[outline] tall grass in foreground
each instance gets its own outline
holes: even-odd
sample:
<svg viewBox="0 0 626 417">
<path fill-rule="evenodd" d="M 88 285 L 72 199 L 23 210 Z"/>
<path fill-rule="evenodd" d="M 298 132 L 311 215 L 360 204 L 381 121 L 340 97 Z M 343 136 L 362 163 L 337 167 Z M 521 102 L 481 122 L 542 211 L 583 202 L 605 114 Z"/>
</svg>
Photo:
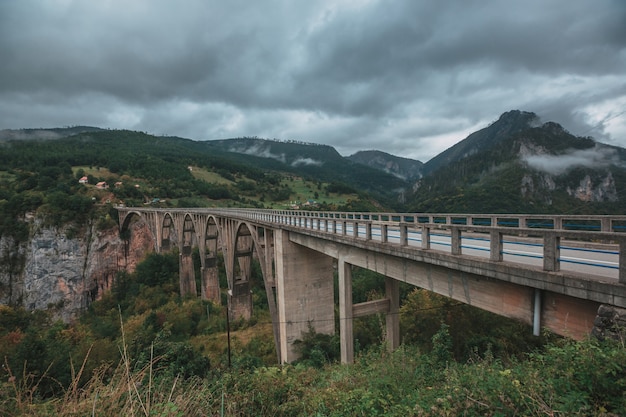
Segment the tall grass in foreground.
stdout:
<svg viewBox="0 0 626 417">
<path fill-rule="evenodd" d="M 187 379 L 161 372 L 157 356 L 148 365 L 137 370 L 121 348 L 122 359 L 114 369 L 105 367 L 99 369 L 83 387 L 72 384 L 59 399 L 42 401 L 32 395 L 36 381 L 32 379 L 20 386 L 5 381 L 1 387 L 0 415 L 81 416 L 351 416 L 585 416 L 613 417 L 626 415 L 626 350 L 622 344 L 589 340 L 581 342 L 562 340 L 522 359 L 496 359 L 489 351 L 476 353 L 465 363 L 456 362 L 447 354 L 446 329 L 442 327 L 435 350 L 423 354 L 416 347 L 404 346 L 390 354 L 381 346 L 359 356 L 353 365 L 326 365 L 320 368 L 296 365 L 215 371 L 206 378 L 194 377 Z M 74 374 L 78 380 L 80 369 Z"/>
<path fill-rule="evenodd" d="M 120 318 L 122 333 L 121 360 L 115 367 L 103 365 L 95 370 L 86 384 L 80 383 L 89 354 L 85 358 L 79 370 L 75 372 L 72 364 L 72 383 L 66 388 L 58 384 L 64 395 L 43 401 L 36 394 L 40 382 L 49 378 L 46 371 L 40 376 L 26 375 L 16 378 L 6 360 L 4 367 L 9 376 L 8 380 L 0 385 L 0 415 L 81 416 L 111 416 L 115 415 L 134 416 L 202 416 L 207 415 L 198 404 L 211 404 L 214 394 L 207 390 L 208 386 L 202 378 L 189 378 L 183 381 L 178 375 L 173 377 L 158 365 L 163 358 L 152 355 L 147 365 L 137 368 L 128 354 L 123 324 L 120 311 Z"/>
</svg>

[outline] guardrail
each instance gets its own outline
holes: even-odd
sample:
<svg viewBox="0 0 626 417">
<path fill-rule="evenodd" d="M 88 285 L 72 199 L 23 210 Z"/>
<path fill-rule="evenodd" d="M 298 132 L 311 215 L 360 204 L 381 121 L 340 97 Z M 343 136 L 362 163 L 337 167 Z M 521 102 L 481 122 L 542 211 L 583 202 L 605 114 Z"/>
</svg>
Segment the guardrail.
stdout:
<svg viewBox="0 0 626 417">
<path fill-rule="evenodd" d="M 617 278 L 620 283 L 626 283 L 626 216 L 548 215 L 472 214 L 326 212 L 291 210 L 218 209 L 225 215 L 355 238 L 429 250 L 436 246 L 445 246 L 452 255 L 462 255 L 466 252 L 488 252 L 489 260 L 499 262 L 506 260 L 515 262 L 515 258 L 530 258 L 518 263 L 533 264 L 532 259 L 539 263 L 544 271 L 558 272 L 565 263 L 576 265 L 574 271 L 602 277 Z M 564 252 L 579 252 L 591 257 L 564 256 Z M 529 251 L 511 249 L 517 246 L 523 246 L 534 249 Z M 597 270 L 607 270 L 599 274 Z M 483 245 L 475 244 L 482 241 Z"/>
</svg>

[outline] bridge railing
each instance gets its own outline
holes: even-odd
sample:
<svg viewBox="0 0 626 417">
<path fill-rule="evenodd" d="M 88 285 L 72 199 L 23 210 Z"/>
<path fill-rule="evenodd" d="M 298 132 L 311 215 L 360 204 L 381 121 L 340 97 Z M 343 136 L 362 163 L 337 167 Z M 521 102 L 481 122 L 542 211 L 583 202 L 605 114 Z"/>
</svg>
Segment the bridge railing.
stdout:
<svg viewBox="0 0 626 417">
<path fill-rule="evenodd" d="M 138 209 L 153 211 L 179 211 L 209 213 L 278 226 L 285 226 L 334 235 L 338 237 L 371 241 L 408 248 L 443 251 L 456 255 L 477 256 L 497 262 L 516 262 L 554 272 L 566 270 L 618 280 L 626 284 L 626 216 L 490 214 L 351 212 L 329 212 L 298 210 L 232 209 L 206 209 Z"/>
<path fill-rule="evenodd" d="M 619 282 L 626 283 L 626 216 L 548 215 L 474 214 L 393 213 L 341 212 L 325 212 L 294 210 L 267 210 L 229 209 L 228 213 L 250 219 L 347 237 L 422 249 L 445 250 L 454 255 L 469 255 L 487 257 L 492 261 L 511 261 L 537 266 L 546 271 L 558 272 L 566 262 L 570 270 L 605 277 L 617 278 Z M 574 252 L 586 252 L 587 259 L 577 256 Z"/>
</svg>

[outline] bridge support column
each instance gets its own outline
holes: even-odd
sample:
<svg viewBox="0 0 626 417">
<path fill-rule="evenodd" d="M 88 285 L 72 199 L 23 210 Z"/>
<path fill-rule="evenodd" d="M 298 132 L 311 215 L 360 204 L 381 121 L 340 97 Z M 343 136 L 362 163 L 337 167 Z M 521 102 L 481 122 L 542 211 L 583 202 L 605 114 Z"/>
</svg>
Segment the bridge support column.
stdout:
<svg viewBox="0 0 626 417">
<path fill-rule="evenodd" d="M 195 270 L 193 262 L 191 247 L 185 247 L 184 246 L 179 258 L 179 276 L 180 294 L 182 298 L 188 295 L 197 295 L 197 291 L 195 277 Z"/>
<path fill-rule="evenodd" d="M 353 324 L 353 311 L 352 288 L 352 274 L 351 265 L 347 263 L 340 257 L 338 261 L 338 275 L 339 297 L 339 313 L 340 335 L 340 343 L 341 363 L 353 363 L 354 359 Z"/>
<path fill-rule="evenodd" d="M 399 312 L 400 299 L 399 292 L 399 281 L 389 277 L 386 277 L 385 285 L 386 297 L 389 301 L 389 310 L 386 316 L 386 340 L 389 351 L 393 351 L 399 347 L 400 341 Z"/>
<path fill-rule="evenodd" d="M 201 272 L 201 286 L 201 298 L 204 300 L 208 300 L 218 304 L 221 302 L 218 269 L 216 265 L 208 266 L 202 267 Z"/>
<path fill-rule="evenodd" d="M 252 295 L 249 280 L 244 280 L 246 281 L 235 282 L 232 290 L 229 290 L 229 296 L 228 300 L 229 306 L 228 310 L 230 314 L 230 318 L 234 320 L 243 318 L 245 320 L 249 320 L 252 315 Z"/>
<path fill-rule="evenodd" d="M 298 357 L 297 353 L 293 348 L 293 342 L 302 338 L 302 334 L 308 332 L 311 327 L 318 333 L 335 334 L 334 303 L 333 258 L 316 251 L 291 242 L 289 238 L 289 232 L 280 230 L 275 233 L 275 242 L 276 284 L 280 341 L 281 363 L 293 362 Z"/>
<path fill-rule="evenodd" d="M 340 256 L 338 260 L 339 309 L 341 362 L 345 364 L 353 363 L 354 357 L 353 318 L 373 314 L 386 313 L 386 331 L 385 338 L 388 350 L 393 352 L 399 345 L 400 340 L 399 319 L 399 281 L 389 277 L 385 279 L 385 298 L 357 304 L 353 304 L 352 291 L 352 266 Z"/>
</svg>

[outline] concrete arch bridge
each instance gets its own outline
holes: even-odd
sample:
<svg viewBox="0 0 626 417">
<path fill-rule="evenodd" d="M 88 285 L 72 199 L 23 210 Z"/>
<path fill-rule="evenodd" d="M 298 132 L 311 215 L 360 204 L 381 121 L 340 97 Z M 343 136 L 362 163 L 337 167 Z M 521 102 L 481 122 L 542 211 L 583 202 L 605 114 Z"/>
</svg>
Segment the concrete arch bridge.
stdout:
<svg viewBox="0 0 626 417">
<path fill-rule="evenodd" d="M 207 300 L 221 300 L 216 259 L 222 251 L 228 283 L 228 309 L 231 317 L 249 317 L 252 309 L 250 280 L 252 257 L 259 260 L 272 319 L 277 353 L 280 362 L 290 362 L 298 357 L 292 345 L 312 325 L 318 333 L 335 333 L 334 273 L 336 269 L 339 279 L 339 316 L 342 363 L 354 361 L 352 319 L 369 314 L 386 313 L 387 346 L 392 350 L 399 345 L 399 282 L 405 282 L 498 314 L 532 324 L 536 335 L 544 327 L 566 336 L 581 338 L 593 332 L 601 336 L 611 335 L 626 309 L 626 216 L 570 216 L 505 214 L 364 213 L 212 208 L 202 209 L 169 209 L 118 207 L 121 231 L 126 231 L 134 218 L 141 218 L 151 231 L 156 252 L 168 251 L 176 245 L 180 254 L 180 295 L 196 294 Z M 352 265 L 369 269 L 386 276 L 386 294 L 382 299 L 358 304 L 352 302 Z M 196 288 L 192 251 L 196 246 L 199 250 L 201 263 L 201 288 Z"/>
</svg>

